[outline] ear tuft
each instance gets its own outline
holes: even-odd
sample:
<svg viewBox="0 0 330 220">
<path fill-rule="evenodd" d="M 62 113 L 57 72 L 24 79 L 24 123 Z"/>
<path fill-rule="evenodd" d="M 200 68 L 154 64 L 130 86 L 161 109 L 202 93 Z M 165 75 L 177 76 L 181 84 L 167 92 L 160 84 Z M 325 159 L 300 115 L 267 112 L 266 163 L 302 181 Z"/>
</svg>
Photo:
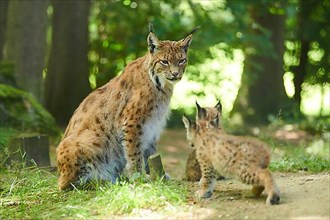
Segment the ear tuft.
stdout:
<svg viewBox="0 0 330 220">
<path fill-rule="evenodd" d="M 179 41 L 180 45 L 185 52 L 186 54 L 192 41 L 192 37 L 193 33 L 197 31 L 200 27 L 198 27 L 200 26 L 196 27 L 190 32 L 189 33 L 186 37 Z"/>
<path fill-rule="evenodd" d="M 197 116 L 199 120 L 202 120 L 206 118 L 206 110 L 199 105 L 197 101 L 196 102 L 197 112 Z"/>
<path fill-rule="evenodd" d="M 152 33 L 153 33 L 153 24 L 150 22 L 149 21 L 148 28 L 149 32 Z"/>
<path fill-rule="evenodd" d="M 217 104 L 216 103 L 215 107 L 221 114 L 222 110 L 222 105 L 220 101 L 220 99 Z"/>
<path fill-rule="evenodd" d="M 199 26 L 195 27 L 189 34 L 186 35 L 188 36 L 193 34 L 201 27 Z"/>
</svg>

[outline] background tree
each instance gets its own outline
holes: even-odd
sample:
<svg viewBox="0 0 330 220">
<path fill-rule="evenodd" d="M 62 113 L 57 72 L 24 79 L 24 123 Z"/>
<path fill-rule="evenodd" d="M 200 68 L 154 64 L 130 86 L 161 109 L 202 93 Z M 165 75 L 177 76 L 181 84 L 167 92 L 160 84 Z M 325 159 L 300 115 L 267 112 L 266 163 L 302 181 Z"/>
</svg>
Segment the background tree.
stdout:
<svg viewBox="0 0 330 220">
<path fill-rule="evenodd" d="M 286 69 L 292 72 L 294 76 L 293 82 L 295 91 L 293 95 L 298 107 L 301 105 L 301 97 L 303 89 L 303 83 L 307 83 L 313 85 L 317 84 L 322 85 L 327 82 L 330 83 L 330 56 L 329 52 L 330 44 L 330 22 L 329 24 L 330 16 L 330 2 L 326 0 L 313 0 L 305 1 L 301 0 L 296 3 L 291 3 L 291 7 L 296 7 L 297 11 L 291 19 L 288 28 L 287 38 L 291 46 L 286 48 L 288 53 L 293 61 L 286 64 Z"/>
<path fill-rule="evenodd" d="M 40 101 L 42 97 L 42 73 L 45 61 L 46 43 L 47 13 L 48 0 L 41 0 L 33 1 L 33 5 L 30 0 L 23 0 L 21 1 L 9 1 L 8 10 L 8 19 L 6 35 L 6 59 L 10 62 L 14 64 L 15 70 L 14 70 L 16 79 L 18 86 L 30 92 Z"/>
<path fill-rule="evenodd" d="M 9 0 L 3 0 L 1 1 L 0 2 L 0 60 L 4 59 L 3 58 L 3 49 L 5 41 L 5 36 L 7 24 L 7 16 Z"/>
<path fill-rule="evenodd" d="M 244 69 L 240 88 L 231 113 L 233 119 L 239 119 L 237 123 L 259 124 L 267 123 L 270 115 L 277 115 L 287 99 L 284 88 L 283 77 L 284 34 L 285 28 L 284 23 L 285 19 L 284 12 L 284 5 L 277 1 L 269 3 L 258 2 L 247 4 L 245 8 L 248 17 L 239 22 L 248 22 L 245 26 L 245 28 L 241 30 L 245 36 L 243 40 L 243 49 L 245 53 Z M 234 5 L 231 5 L 234 14 L 237 13 L 236 18 L 239 18 L 238 13 L 242 12 L 239 10 L 235 11 L 237 2 L 234 2 Z M 239 7 L 242 7 L 241 2 Z"/>
<path fill-rule="evenodd" d="M 45 93 L 45 103 L 46 107 L 55 118 L 60 125 L 66 125 L 72 114 L 84 97 L 89 93 L 90 89 L 88 80 L 89 72 L 89 68 L 87 56 L 88 52 L 88 18 L 90 10 L 90 1 L 75 1 L 77 0 L 67 1 L 55 0 L 51 2 L 53 7 L 52 24 L 52 40 L 51 49 L 46 80 Z"/>
</svg>

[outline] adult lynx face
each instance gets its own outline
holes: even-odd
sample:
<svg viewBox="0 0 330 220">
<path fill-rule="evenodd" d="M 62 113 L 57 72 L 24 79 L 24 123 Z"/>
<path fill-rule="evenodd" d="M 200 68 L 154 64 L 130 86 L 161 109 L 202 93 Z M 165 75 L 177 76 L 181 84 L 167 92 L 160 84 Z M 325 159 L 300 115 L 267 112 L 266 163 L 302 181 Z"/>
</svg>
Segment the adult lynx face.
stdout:
<svg viewBox="0 0 330 220">
<path fill-rule="evenodd" d="M 192 33 L 198 28 L 196 28 L 186 37 L 178 41 L 160 41 L 152 31 L 149 34 L 147 39 L 148 43 L 149 51 L 151 55 L 151 59 L 149 61 L 149 73 L 152 79 L 157 85 L 159 88 L 163 88 L 168 83 L 173 84 L 181 79 L 185 70 L 187 63 L 187 52 L 189 47 L 192 40 Z"/>
</svg>

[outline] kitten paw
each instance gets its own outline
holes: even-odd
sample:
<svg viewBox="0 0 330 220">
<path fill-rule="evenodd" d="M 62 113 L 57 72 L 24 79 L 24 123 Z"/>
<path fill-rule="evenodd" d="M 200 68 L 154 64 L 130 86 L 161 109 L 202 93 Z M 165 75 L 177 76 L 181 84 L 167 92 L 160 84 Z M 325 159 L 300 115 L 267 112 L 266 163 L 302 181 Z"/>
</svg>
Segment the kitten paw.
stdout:
<svg viewBox="0 0 330 220">
<path fill-rule="evenodd" d="M 205 191 L 199 190 L 198 192 L 197 190 L 196 196 L 197 198 L 202 199 L 210 198 L 212 196 L 212 192 L 210 191 Z"/>
<path fill-rule="evenodd" d="M 275 205 L 279 204 L 280 200 L 280 196 L 279 195 L 275 193 L 276 194 L 273 194 L 267 197 L 266 204 L 269 205 Z"/>
</svg>

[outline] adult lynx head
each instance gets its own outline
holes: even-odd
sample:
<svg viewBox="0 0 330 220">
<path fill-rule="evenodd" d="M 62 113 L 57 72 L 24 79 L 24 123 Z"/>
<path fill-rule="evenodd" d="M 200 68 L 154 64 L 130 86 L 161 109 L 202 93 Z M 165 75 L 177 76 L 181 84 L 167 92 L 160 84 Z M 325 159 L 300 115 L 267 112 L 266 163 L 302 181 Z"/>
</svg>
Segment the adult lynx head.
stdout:
<svg viewBox="0 0 330 220">
<path fill-rule="evenodd" d="M 164 88 L 164 86 L 168 84 L 172 85 L 173 84 L 181 79 L 185 70 L 187 63 L 187 52 L 192 40 L 192 34 L 199 28 L 196 28 L 192 31 L 184 38 L 178 41 L 171 41 L 167 40 L 163 41 L 159 40 L 153 32 L 151 23 L 149 25 L 149 30 L 150 32 L 147 38 L 148 45 L 149 51 L 149 73 L 152 79 L 156 85 L 160 88 Z"/>
</svg>

